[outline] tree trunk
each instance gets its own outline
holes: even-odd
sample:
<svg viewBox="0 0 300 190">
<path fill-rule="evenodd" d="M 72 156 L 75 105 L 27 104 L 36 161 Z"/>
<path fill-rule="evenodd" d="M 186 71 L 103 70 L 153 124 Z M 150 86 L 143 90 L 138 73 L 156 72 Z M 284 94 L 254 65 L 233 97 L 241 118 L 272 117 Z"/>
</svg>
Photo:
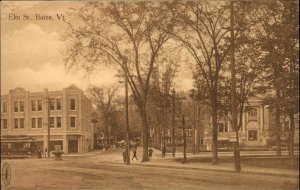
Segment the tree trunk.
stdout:
<svg viewBox="0 0 300 190">
<path fill-rule="evenodd" d="M 215 90 L 215 94 L 212 95 L 212 103 L 211 101 L 212 109 L 212 125 L 213 123 L 212 130 L 212 163 L 213 165 L 218 164 L 218 134 L 217 117 L 217 94 Z"/>
<path fill-rule="evenodd" d="M 293 165 L 294 167 L 294 134 L 295 130 L 294 115 L 294 109 L 292 109 L 289 113 L 290 122 L 289 137 L 289 154 L 292 167 Z"/>
<path fill-rule="evenodd" d="M 231 48 L 232 52 L 231 57 L 231 106 L 232 124 L 232 128 L 234 132 L 235 130 L 236 136 L 236 141 L 234 142 L 233 143 L 234 154 L 235 170 L 238 174 L 241 171 L 240 158 L 239 142 L 238 133 L 239 130 L 237 120 L 237 106 L 236 87 L 236 78 L 235 59 L 235 50 L 234 31 L 234 8 L 233 1 L 231 1 L 231 13 L 230 17 L 231 23 Z"/>
<path fill-rule="evenodd" d="M 142 108 L 140 112 L 141 116 L 142 124 L 142 133 L 143 149 L 143 153 L 142 162 L 144 162 L 149 161 L 148 152 L 148 143 L 149 139 L 148 128 L 147 115 L 146 110 Z"/>
<path fill-rule="evenodd" d="M 281 156 L 281 135 L 280 118 L 280 108 L 278 100 L 276 103 L 275 113 L 275 117 L 276 133 L 276 154 L 277 156 Z M 279 91 L 280 90 L 276 89 L 276 99 L 279 100 L 280 100 Z"/>
</svg>

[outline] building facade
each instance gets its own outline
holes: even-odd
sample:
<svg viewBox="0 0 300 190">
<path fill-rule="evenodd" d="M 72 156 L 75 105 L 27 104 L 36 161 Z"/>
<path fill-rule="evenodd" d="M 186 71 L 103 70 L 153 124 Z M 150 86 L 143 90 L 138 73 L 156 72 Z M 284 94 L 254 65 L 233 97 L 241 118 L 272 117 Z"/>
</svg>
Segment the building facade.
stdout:
<svg viewBox="0 0 300 190">
<path fill-rule="evenodd" d="M 8 137 L 27 136 L 36 140 L 36 144 L 37 148 L 47 151 L 48 143 L 48 125 L 50 128 L 50 143 L 49 147 L 50 151 L 54 150 L 55 145 L 61 145 L 65 154 L 76 153 L 82 154 L 88 151 L 93 145 L 93 130 L 91 120 L 92 105 L 89 99 L 84 95 L 83 91 L 73 85 L 60 91 L 49 91 L 45 89 L 41 92 L 29 92 L 22 88 L 17 88 L 11 91 L 6 95 L 1 95 L 1 140 Z M 1 147 L 11 148 L 13 142 L 4 144 L 1 142 Z M 25 144 L 20 146 L 27 146 Z"/>
<path fill-rule="evenodd" d="M 249 102 L 245 106 L 242 116 L 242 125 L 239 131 L 239 141 L 241 147 L 270 147 L 275 145 L 275 124 L 274 119 L 275 121 L 274 113 L 270 110 L 268 106 L 263 105 L 262 99 L 257 97 L 249 98 Z M 225 144 L 236 137 L 235 136 L 228 117 L 223 117 L 218 120 L 218 139 L 219 145 Z M 199 133 L 203 132 L 200 136 L 204 145 L 210 146 L 212 142 L 211 131 L 212 126 L 211 121 L 206 119 L 201 121 L 202 125 L 205 128 Z M 281 118 L 281 136 L 282 142 L 286 141 L 288 137 L 288 133 L 289 123 L 288 118 Z M 296 144 L 298 144 L 299 138 L 299 119 L 295 115 L 295 133 L 294 140 Z"/>
</svg>

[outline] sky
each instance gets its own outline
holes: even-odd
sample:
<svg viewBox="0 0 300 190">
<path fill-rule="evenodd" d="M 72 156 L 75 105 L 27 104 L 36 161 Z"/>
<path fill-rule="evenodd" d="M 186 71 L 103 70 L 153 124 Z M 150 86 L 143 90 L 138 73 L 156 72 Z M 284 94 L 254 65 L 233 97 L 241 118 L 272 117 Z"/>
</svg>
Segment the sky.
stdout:
<svg viewBox="0 0 300 190">
<path fill-rule="evenodd" d="M 20 2 L 20 1 L 1 2 L 1 94 L 6 94 L 11 90 L 18 87 L 22 87 L 31 92 L 37 92 L 47 88 L 51 91 L 54 90 L 61 90 L 73 84 L 85 91 L 89 85 L 102 85 L 107 86 L 119 84 L 119 80 L 116 76 L 116 69 L 104 65 L 98 68 L 95 74 L 87 75 L 83 70 L 77 70 L 67 71 L 64 64 L 62 52 L 65 46 L 64 42 L 60 39 L 62 34 L 65 32 L 67 25 L 64 21 L 58 19 L 56 14 L 61 15 L 68 16 L 66 13 L 72 8 L 79 8 L 83 2 L 75 1 L 71 2 L 63 1 L 58 1 L 54 2 L 50 1 L 38 2 L 39 1 Z M 189 69 L 181 66 L 180 71 L 176 80 L 176 87 L 182 90 L 188 90 L 192 88 L 192 81 Z M 36 20 L 36 15 L 47 16 L 52 16 L 55 20 Z M 29 20 L 26 18 L 35 18 Z"/>
</svg>

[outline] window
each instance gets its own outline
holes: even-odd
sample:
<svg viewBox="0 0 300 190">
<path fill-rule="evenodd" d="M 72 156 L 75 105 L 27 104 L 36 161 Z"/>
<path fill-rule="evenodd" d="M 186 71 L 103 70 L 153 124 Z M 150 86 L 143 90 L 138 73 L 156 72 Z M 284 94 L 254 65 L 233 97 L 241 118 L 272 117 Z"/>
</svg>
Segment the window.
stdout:
<svg viewBox="0 0 300 190">
<path fill-rule="evenodd" d="M 228 124 L 227 123 L 223 124 L 225 123 L 218 123 L 218 126 L 219 132 L 228 132 Z"/>
<path fill-rule="evenodd" d="M 31 118 L 31 126 L 32 128 L 36 128 L 36 118 Z"/>
<path fill-rule="evenodd" d="M 258 139 L 258 134 L 257 130 L 248 130 L 248 140 L 251 141 L 257 141 Z"/>
<path fill-rule="evenodd" d="M 42 122 L 42 118 L 38 118 L 38 128 L 42 128 L 43 123 Z"/>
<path fill-rule="evenodd" d="M 74 117 L 70 117 L 70 127 L 76 127 L 76 118 Z"/>
<path fill-rule="evenodd" d="M 61 117 L 57 117 L 56 120 L 57 124 L 57 128 L 61 128 Z"/>
<path fill-rule="evenodd" d="M 36 111 L 36 102 L 37 101 L 33 100 L 31 102 L 31 109 L 32 111 Z"/>
<path fill-rule="evenodd" d="M 24 128 L 25 123 L 24 122 L 24 118 L 20 118 L 20 128 Z"/>
<path fill-rule="evenodd" d="M 76 107 L 75 102 L 76 104 L 75 99 L 70 99 L 70 110 L 76 110 Z"/>
<path fill-rule="evenodd" d="M 257 116 L 257 109 L 253 108 L 251 108 L 248 112 L 248 116 L 253 117 Z"/>
<path fill-rule="evenodd" d="M 284 132 L 289 132 L 289 125 L 290 127 L 289 121 L 285 121 L 284 123 L 283 121 L 283 126 Z"/>
<path fill-rule="evenodd" d="M 14 112 L 18 112 L 18 102 L 14 102 Z"/>
<path fill-rule="evenodd" d="M 54 117 L 50 117 L 50 128 L 54 128 Z"/>
<path fill-rule="evenodd" d="M 7 111 L 7 103 L 5 102 L 3 102 L 3 113 L 6 113 Z"/>
<path fill-rule="evenodd" d="M 18 129 L 18 119 L 14 119 L 14 128 L 17 129 Z"/>
<path fill-rule="evenodd" d="M 57 110 L 61 110 L 61 99 L 57 99 L 56 101 L 57 105 L 56 103 L 56 108 Z"/>
<path fill-rule="evenodd" d="M 50 110 L 54 110 L 55 100 L 54 99 L 50 99 Z"/>
<path fill-rule="evenodd" d="M 42 111 L 42 100 L 38 100 L 38 111 Z"/>
<path fill-rule="evenodd" d="M 3 129 L 7 129 L 7 119 L 3 119 L 2 122 L 3 120 Z"/>
<path fill-rule="evenodd" d="M 20 101 L 20 112 L 24 112 L 24 101 Z"/>
</svg>

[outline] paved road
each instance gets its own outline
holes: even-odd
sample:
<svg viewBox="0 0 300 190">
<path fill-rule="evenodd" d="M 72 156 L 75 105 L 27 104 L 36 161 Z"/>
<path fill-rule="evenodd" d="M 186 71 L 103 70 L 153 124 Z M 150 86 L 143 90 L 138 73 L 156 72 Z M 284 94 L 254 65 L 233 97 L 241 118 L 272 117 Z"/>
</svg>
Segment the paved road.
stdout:
<svg viewBox="0 0 300 190">
<path fill-rule="evenodd" d="M 119 189 L 149 189 L 153 190 L 158 189 L 171 189 L 175 190 L 188 189 L 220 189 L 224 190 L 229 189 L 249 189 L 253 190 L 262 189 L 296 189 L 299 183 L 298 179 L 273 176 L 268 176 L 249 174 L 240 174 L 220 172 L 183 169 L 178 169 L 154 167 L 150 167 L 139 165 L 125 165 L 121 163 L 110 163 L 107 155 L 100 154 L 80 157 L 65 157 L 63 161 L 57 161 L 46 159 L 6 160 L 10 163 L 12 170 L 12 177 L 11 184 L 6 187 L 2 187 L 2 189 Z"/>
</svg>

